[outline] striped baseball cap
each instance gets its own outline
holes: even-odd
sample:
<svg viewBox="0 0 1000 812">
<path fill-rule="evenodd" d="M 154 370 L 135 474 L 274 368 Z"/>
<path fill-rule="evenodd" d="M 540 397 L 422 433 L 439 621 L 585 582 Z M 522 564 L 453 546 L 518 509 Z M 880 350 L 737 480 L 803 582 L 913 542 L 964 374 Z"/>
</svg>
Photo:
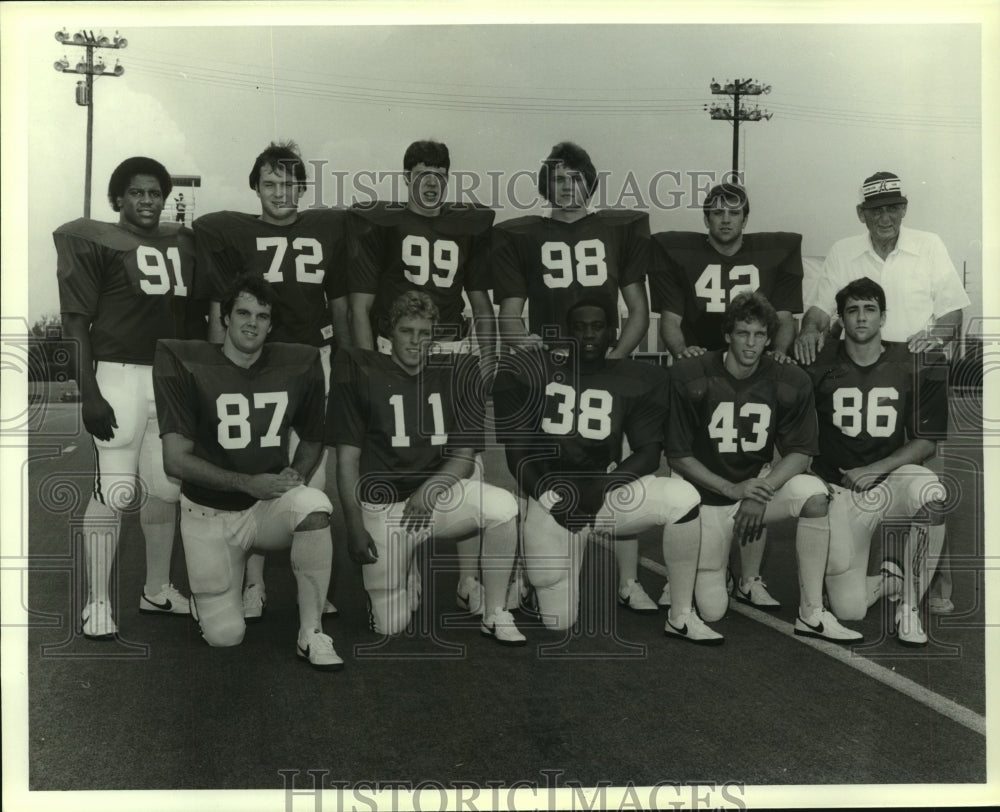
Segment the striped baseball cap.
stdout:
<svg viewBox="0 0 1000 812">
<path fill-rule="evenodd" d="M 907 204 L 907 199 L 902 193 L 902 186 L 900 178 L 892 172 L 880 171 L 865 179 L 861 189 L 861 198 L 860 207 L 865 209 L 898 203 Z"/>
</svg>

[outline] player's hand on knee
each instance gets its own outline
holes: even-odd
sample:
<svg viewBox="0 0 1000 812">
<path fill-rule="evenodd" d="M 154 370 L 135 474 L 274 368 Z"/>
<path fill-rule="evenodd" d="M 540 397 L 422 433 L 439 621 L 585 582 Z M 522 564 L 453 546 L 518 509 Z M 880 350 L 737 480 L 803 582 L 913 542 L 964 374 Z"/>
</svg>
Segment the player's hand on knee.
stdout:
<svg viewBox="0 0 1000 812">
<path fill-rule="evenodd" d="M 301 473 L 296 469 L 290 466 L 285 468 L 280 472 L 279 476 L 289 477 L 293 481 L 299 484 L 303 484 L 305 480 Z"/>
<path fill-rule="evenodd" d="M 300 482 L 282 472 L 281 474 L 259 474 L 251 476 L 247 483 L 246 492 L 255 498 L 261 500 L 276 499 L 293 488 L 298 486 Z"/>
<path fill-rule="evenodd" d="M 348 533 L 348 552 L 351 559 L 358 564 L 371 564 L 376 562 L 379 558 L 377 549 L 371 535 L 366 530 L 362 529 L 361 530 Z"/>
<path fill-rule="evenodd" d="M 825 333 L 814 329 L 810 328 L 800 332 L 795 341 L 793 347 L 794 356 L 797 361 L 802 364 L 811 364 L 822 349 L 825 343 Z"/>
<path fill-rule="evenodd" d="M 417 532 L 430 527 L 432 515 L 441 490 L 421 487 L 406 500 L 403 511 L 403 528 L 409 532 Z"/>
<path fill-rule="evenodd" d="M 751 478 L 732 485 L 726 495 L 736 501 L 753 500 L 765 505 L 773 498 L 774 490 L 770 484 L 765 480 L 761 478 Z"/>
<path fill-rule="evenodd" d="M 690 358 L 697 357 L 707 352 L 706 348 L 698 346 L 688 346 L 678 354 L 677 358 Z"/>
<path fill-rule="evenodd" d="M 118 427 L 114 410 L 99 392 L 83 399 L 82 404 L 82 417 L 85 427 L 90 434 L 98 440 L 107 441 L 114 437 L 114 429 Z"/>
<path fill-rule="evenodd" d="M 843 487 L 856 491 L 863 491 L 868 490 L 876 485 L 879 480 L 879 472 L 869 466 L 861 466 L 851 469 L 839 469 L 843 476 L 841 482 Z"/>
<path fill-rule="evenodd" d="M 743 545 L 759 539 L 765 527 L 764 520 L 764 513 L 767 505 L 752 499 L 747 499 L 741 502 L 734 519 L 733 538 Z"/>
</svg>

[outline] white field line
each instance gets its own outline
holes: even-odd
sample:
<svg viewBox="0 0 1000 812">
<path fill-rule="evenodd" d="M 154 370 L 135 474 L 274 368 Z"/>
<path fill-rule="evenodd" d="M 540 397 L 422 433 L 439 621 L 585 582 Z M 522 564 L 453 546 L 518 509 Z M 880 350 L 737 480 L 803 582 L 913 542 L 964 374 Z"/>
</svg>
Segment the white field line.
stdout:
<svg viewBox="0 0 1000 812">
<path fill-rule="evenodd" d="M 800 643 L 811 647 L 924 705 L 934 711 L 986 737 L 986 718 L 954 701 L 940 695 L 901 675 L 862 656 L 854 656 L 849 648 L 826 641 L 794 635 L 794 625 L 746 605 L 731 600 L 729 609 L 763 624 Z M 665 578 L 667 574 L 664 565 L 641 556 L 639 565 Z"/>
</svg>

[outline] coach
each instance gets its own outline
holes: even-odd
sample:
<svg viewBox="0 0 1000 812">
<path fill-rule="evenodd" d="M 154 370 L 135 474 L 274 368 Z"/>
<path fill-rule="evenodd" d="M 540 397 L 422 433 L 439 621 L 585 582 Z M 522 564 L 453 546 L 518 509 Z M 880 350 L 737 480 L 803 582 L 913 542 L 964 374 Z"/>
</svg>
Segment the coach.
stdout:
<svg viewBox="0 0 1000 812">
<path fill-rule="evenodd" d="M 821 277 L 811 297 L 804 289 L 806 311 L 794 347 L 794 355 L 800 362 L 811 363 L 823 345 L 834 312 L 836 292 L 855 279 L 867 277 L 879 283 L 886 293 L 887 307 L 882 336 L 887 341 L 907 342 L 912 352 L 920 352 L 958 337 L 962 311 L 970 302 L 942 240 L 935 234 L 903 227 L 901 223 L 906 214 L 908 199 L 903 195 L 901 179 L 895 174 L 883 171 L 866 178 L 861 190 L 862 198 L 857 207 L 858 217 L 869 233 L 845 238 L 835 243 L 826 257 Z"/>
</svg>

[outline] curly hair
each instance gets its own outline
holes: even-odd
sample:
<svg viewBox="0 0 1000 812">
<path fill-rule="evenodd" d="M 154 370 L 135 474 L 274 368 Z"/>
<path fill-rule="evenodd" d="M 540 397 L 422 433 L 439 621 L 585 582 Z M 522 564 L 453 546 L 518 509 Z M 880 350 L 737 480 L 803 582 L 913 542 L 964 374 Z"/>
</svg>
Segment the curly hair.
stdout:
<svg viewBox="0 0 1000 812">
<path fill-rule="evenodd" d="M 427 319 L 436 324 L 439 318 L 439 310 L 429 295 L 419 291 L 409 291 L 402 294 L 393 301 L 389 311 L 389 319 L 390 331 L 394 329 L 397 323 L 403 318 L 414 317 Z"/>
<path fill-rule="evenodd" d="M 742 321 L 749 322 L 755 320 L 766 327 L 768 338 L 772 339 L 777 331 L 778 323 L 777 313 L 774 308 L 766 298 L 758 292 L 743 292 L 734 297 L 724 313 L 722 329 L 723 335 L 731 334 L 736 323 Z"/>
<path fill-rule="evenodd" d="M 108 198 L 114 212 L 119 212 L 118 198 L 123 197 L 129 184 L 136 175 L 149 175 L 155 177 L 159 182 L 161 193 L 164 198 L 168 196 L 173 188 L 170 174 L 162 164 L 151 158 L 140 156 L 135 156 L 127 159 L 120 163 L 111 174 L 108 187 Z"/>
</svg>

